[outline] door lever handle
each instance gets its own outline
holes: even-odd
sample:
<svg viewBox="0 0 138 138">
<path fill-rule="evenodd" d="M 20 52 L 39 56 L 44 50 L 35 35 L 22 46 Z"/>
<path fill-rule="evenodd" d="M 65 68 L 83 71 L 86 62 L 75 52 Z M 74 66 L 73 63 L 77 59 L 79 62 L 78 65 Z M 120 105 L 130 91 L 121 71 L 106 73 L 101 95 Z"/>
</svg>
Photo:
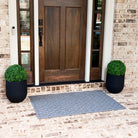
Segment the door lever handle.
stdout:
<svg viewBox="0 0 138 138">
<path fill-rule="evenodd" d="M 43 28 L 41 26 L 39 29 L 39 46 L 42 46 L 42 42 L 43 32 Z"/>
</svg>

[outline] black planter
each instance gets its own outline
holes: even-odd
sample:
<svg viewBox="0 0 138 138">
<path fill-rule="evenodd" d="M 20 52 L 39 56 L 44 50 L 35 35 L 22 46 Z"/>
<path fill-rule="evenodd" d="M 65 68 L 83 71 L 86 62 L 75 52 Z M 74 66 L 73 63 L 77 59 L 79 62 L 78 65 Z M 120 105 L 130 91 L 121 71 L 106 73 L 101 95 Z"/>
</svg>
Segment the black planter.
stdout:
<svg viewBox="0 0 138 138">
<path fill-rule="evenodd" d="M 106 82 L 106 87 L 109 92 L 114 93 L 118 93 L 122 91 L 124 87 L 124 75 L 122 76 L 111 75 L 107 73 Z"/>
<path fill-rule="evenodd" d="M 23 101 L 26 97 L 27 93 L 27 81 L 25 80 L 26 81 L 14 82 L 10 82 L 6 81 L 6 95 L 9 100 L 14 103 L 18 103 Z"/>
</svg>

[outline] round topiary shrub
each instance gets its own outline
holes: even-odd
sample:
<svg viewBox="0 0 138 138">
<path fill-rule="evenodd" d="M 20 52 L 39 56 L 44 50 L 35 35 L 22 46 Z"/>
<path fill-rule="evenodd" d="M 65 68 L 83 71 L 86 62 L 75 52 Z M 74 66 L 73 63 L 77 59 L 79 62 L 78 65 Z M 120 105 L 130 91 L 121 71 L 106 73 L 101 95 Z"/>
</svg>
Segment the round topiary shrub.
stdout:
<svg viewBox="0 0 138 138">
<path fill-rule="evenodd" d="M 124 75 L 126 71 L 126 67 L 124 63 L 122 61 L 118 60 L 114 60 L 110 62 L 107 67 L 107 73 L 111 75 L 122 76 Z"/>
<path fill-rule="evenodd" d="M 13 82 L 17 82 L 27 80 L 27 74 L 26 70 L 21 66 L 16 64 L 14 65 L 9 66 L 5 72 L 4 76 L 5 76 L 6 81 Z"/>
<path fill-rule="evenodd" d="M 23 101 L 26 98 L 27 94 L 27 73 L 26 71 L 22 66 L 18 65 L 14 64 L 16 65 L 13 65 L 9 66 L 5 72 L 6 85 L 6 95 L 9 100 L 14 103 L 18 103 Z"/>
</svg>

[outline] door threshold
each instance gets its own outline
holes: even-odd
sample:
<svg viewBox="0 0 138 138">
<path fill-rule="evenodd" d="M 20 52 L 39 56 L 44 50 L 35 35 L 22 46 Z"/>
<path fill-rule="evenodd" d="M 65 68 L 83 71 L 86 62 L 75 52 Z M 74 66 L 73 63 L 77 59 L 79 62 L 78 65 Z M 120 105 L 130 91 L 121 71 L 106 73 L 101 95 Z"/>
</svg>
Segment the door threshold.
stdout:
<svg viewBox="0 0 138 138">
<path fill-rule="evenodd" d="M 65 82 L 49 83 L 45 83 L 41 84 L 38 86 L 28 86 L 28 92 L 29 96 L 32 95 L 36 95 L 51 94 L 61 93 L 72 92 L 87 91 L 97 90 L 101 90 L 105 89 L 105 82 L 100 80 L 99 81 L 97 80 L 98 81 L 93 81 L 86 83 L 88 82 L 83 81 L 79 81 Z"/>
<path fill-rule="evenodd" d="M 29 84 L 26 86 L 31 87 L 35 87 L 48 86 L 61 85 L 74 84 L 81 84 L 85 83 L 90 84 L 88 83 L 93 83 L 100 82 L 98 83 L 103 82 L 105 81 L 101 80 L 91 80 L 90 82 L 80 81 L 73 81 L 59 82 L 54 82 L 44 83 L 40 83 L 40 85 Z"/>
</svg>

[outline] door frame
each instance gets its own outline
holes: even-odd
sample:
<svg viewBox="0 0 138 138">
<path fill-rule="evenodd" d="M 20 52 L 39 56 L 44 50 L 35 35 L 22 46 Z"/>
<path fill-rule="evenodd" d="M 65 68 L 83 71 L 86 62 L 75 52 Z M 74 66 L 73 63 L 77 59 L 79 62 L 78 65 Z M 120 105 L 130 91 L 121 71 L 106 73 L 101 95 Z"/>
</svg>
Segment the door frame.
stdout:
<svg viewBox="0 0 138 138">
<path fill-rule="evenodd" d="M 106 78 L 106 70 L 107 64 L 111 61 L 112 57 L 113 37 L 113 28 L 114 10 L 114 6 L 115 0 L 106 0 L 105 22 L 104 31 L 103 50 L 102 70 L 102 75 L 101 80 L 105 80 Z M 18 46 L 17 27 L 17 5 L 16 0 L 8 0 L 9 2 L 9 23 L 10 41 L 10 50 L 11 64 L 18 64 Z M 91 34 L 90 32 L 92 28 L 92 12 L 93 2 L 92 0 L 88 0 L 87 15 L 87 22 L 86 41 L 86 50 L 85 69 L 85 81 L 88 82 L 90 81 L 90 64 L 91 58 L 90 60 Z M 34 0 L 34 42 L 34 58 L 35 80 L 35 85 L 39 85 L 39 45 L 38 26 L 38 1 L 40 0 Z M 110 30 L 109 28 L 110 26 Z"/>
</svg>

